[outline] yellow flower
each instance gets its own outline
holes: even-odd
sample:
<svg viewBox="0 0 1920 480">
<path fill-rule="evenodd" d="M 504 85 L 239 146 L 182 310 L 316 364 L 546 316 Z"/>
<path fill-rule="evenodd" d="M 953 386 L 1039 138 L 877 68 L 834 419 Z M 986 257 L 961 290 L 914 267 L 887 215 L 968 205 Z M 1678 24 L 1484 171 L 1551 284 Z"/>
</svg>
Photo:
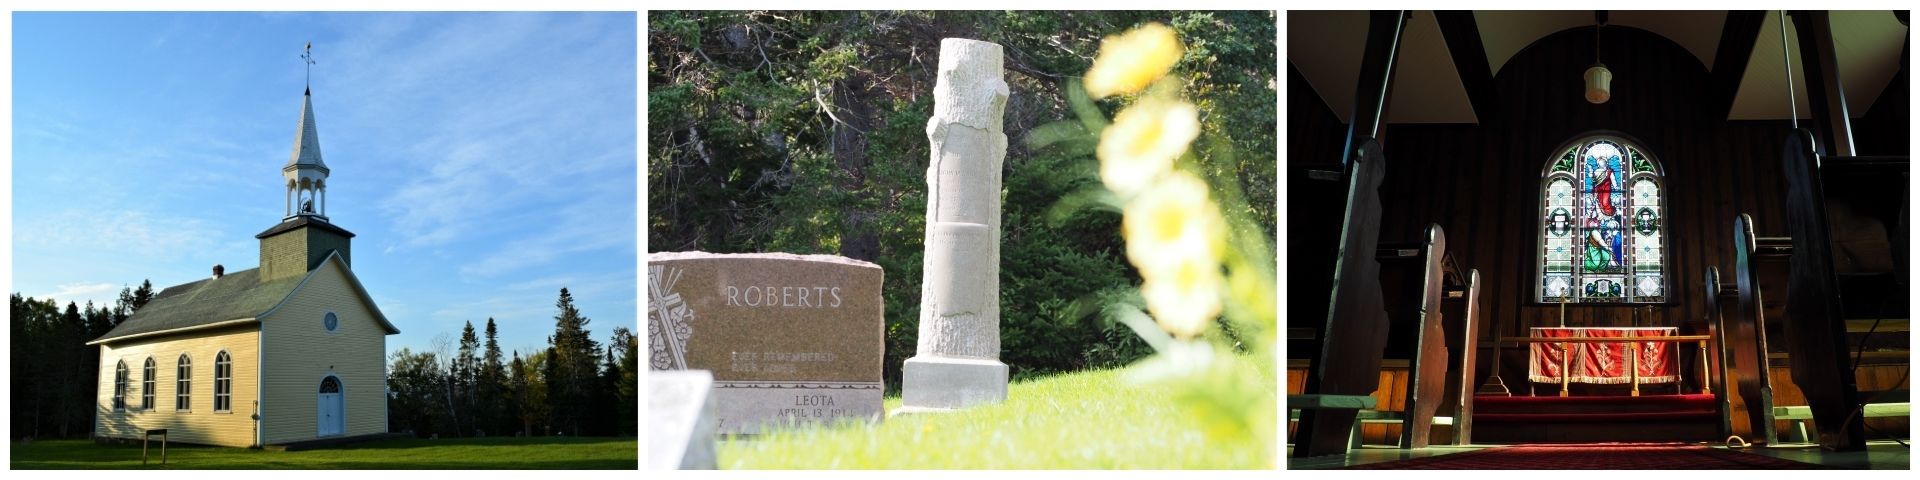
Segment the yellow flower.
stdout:
<svg viewBox="0 0 1920 480">
<path fill-rule="evenodd" d="M 1172 29 L 1160 23 L 1150 23 L 1120 35 L 1104 37 L 1099 54 L 1084 78 L 1085 89 L 1094 100 L 1117 94 L 1126 94 L 1139 91 L 1168 72 L 1183 54 L 1183 47 Z"/>
<path fill-rule="evenodd" d="M 1161 327 L 1179 339 L 1191 339 L 1204 331 L 1222 311 L 1222 280 L 1217 263 L 1204 261 L 1201 255 L 1177 254 L 1181 261 L 1167 266 L 1168 271 L 1163 271 L 1143 283 L 1141 290 L 1149 311 Z"/>
<path fill-rule="evenodd" d="M 1143 279 L 1142 292 L 1150 312 L 1162 328 L 1182 339 L 1190 338 L 1202 332 L 1221 311 L 1225 281 L 1221 273 L 1221 260 L 1225 247 L 1225 223 L 1204 182 L 1189 173 L 1176 171 L 1127 203 L 1123 211 L 1122 232 L 1127 242 L 1127 256 L 1140 272 Z"/>
<path fill-rule="evenodd" d="M 1191 252 L 1217 265 L 1225 247 L 1225 224 L 1205 182 L 1188 172 L 1174 171 L 1128 202 L 1123 209 L 1122 233 L 1127 242 L 1127 256 L 1140 270 L 1162 270 L 1155 267 L 1184 252 Z M 1143 271 L 1143 276 L 1152 274 Z"/>
<path fill-rule="evenodd" d="M 1200 131 L 1197 108 L 1190 103 L 1147 100 L 1121 111 L 1102 134 L 1095 153 L 1100 160 L 1100 175 L 1107 188 L 1124 198 L 1133 195 L 1149 185 L 1155 179 L 1171 169 L 1174 161 L 1184 153 Z"/>
</svg>

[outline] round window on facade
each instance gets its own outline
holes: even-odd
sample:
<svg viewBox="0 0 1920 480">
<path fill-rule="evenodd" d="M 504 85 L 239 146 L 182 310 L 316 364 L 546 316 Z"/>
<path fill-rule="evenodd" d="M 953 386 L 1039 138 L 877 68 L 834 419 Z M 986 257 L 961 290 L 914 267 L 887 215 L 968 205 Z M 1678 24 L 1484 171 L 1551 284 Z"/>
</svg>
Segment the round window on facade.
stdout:
<svg viewBox="0 0 1920 480">
<path fill-rule="evenodd" d="M 332 332 L 336 331 L 339 325 L 338 317 L 332 312 L 328 312 L 324 318 L 324 325 L 327 331 Z"/>
</svg>

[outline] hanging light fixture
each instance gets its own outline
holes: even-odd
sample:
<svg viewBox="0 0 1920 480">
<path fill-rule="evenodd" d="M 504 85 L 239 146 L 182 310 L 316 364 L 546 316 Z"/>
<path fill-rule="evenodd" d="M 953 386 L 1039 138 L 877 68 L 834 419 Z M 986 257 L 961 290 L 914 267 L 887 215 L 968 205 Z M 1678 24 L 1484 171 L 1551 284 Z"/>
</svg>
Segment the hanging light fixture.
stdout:
<svg viewBox="0 0 1920 480">
<path fill-rule="evenodd" d="M 1596 60 L 1593 66 L 1586 70 L 1583 76 L 1585 84 L 1585 99 L 1593 104 L 1605 104 L 1610 98 L 1610 82 L 1613 74 L 1600 60 L 1600 30 L 1607 21 L 1607 12 L 1603 10 L 1594 12 L 1597 24 L 1595 31 L 1595 56 Z"/>
</svg>

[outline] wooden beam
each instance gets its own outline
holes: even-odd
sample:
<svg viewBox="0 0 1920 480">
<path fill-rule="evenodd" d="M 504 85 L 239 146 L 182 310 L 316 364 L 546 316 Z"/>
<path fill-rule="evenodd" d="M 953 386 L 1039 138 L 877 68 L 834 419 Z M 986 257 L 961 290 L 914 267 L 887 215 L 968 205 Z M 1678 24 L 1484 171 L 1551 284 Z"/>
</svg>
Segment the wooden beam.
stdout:
<svg viewBox="0 0 1920 480">
<path fill-rule="evenodd" d="M 1815 120 L 1813 129 L 1817 136 L 1817 151 L 1823 156 L 1854 156 L 1855 152 L 1844 89 L 1838 66 L 1829 12 L 1823 11 L 1795 11 L 1791 14 L 1795 23 L 1806 88 L 1805 92 Z"/>
<path fill-rule="evenodd" d="M 1433 14 L 1446 43 L 1458 76 L 1464 87 L 1479 124 L 1486 125 L 1497 123 L 1499 115 L 1499 99 L 1489 61 L 1475 18 L 1471 11 L 1435 11 Z"/>
<path fill-rule="evenodd" d="M 1712 67 L 1710 83 L 1714 118 L 1720 121 L 1728 118 L 1766 16 L 1765 11 L 1729 11 L 1726 17 Z"/>
<path fill-rule="evenodd" d="M 1383 144 L 1384 130 L 1397 55 L 1406 23 L 1412 13 L 1405 11 L 1370 11 L 1369 29 L 1358 76 L 1352 113 L 1349 118 L 1347 139 L 1342 154 L 1342 164 L 1350 164 L 1359 156 L 1357 149 L 1367 138 Z"/>
</svg>

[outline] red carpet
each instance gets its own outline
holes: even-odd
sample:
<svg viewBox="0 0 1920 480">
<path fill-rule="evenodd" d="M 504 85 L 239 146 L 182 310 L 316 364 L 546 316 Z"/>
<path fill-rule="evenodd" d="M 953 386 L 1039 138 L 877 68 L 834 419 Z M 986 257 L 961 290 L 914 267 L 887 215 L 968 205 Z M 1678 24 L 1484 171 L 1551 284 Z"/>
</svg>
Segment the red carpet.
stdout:
<svg viewBox="0 0 1920 480">
<path fill-rule="evenodd" d="M 1350 469 L 1378 469 L 1531 470 L 1576 469 L 1609 470 L 1640 469 L 1707 470 L 1778 469 L 1828 469 L 1832 467 L 1692 444 L 1668 443 L 1604 443 L 1569 445 L 1520 445 L 1491 448 L 1462 453 L 1346 467 Z"/>
</svg>

